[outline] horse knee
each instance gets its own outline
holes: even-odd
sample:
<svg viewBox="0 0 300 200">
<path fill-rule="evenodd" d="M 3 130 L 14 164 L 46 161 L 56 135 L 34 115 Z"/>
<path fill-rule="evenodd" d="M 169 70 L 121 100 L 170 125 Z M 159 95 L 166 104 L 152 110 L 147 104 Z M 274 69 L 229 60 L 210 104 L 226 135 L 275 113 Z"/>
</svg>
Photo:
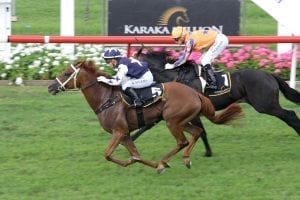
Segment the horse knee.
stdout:
<svg viewBox="0 0 300 200">
<path fill-rule="evenodd" d="M 200 136 L 205 135 L 205 133 L 203 129 L 198 127 L 197 126 L 197 131 L 193 132 L 193 135 L 197 140 Z"/>
<path fill-rule="evenodd" d="M 177 144 L 180 149 L 182 149 L 190 144 L 189 143 L 186 139 L 185 141 L 178 142 Z"/>
<path fill-rule="evenodd" d="M 110 155 L 106 153 L 105 152 L 104 156 L 107 161 L 111 161 L 111 155 Z"/>
</svg>

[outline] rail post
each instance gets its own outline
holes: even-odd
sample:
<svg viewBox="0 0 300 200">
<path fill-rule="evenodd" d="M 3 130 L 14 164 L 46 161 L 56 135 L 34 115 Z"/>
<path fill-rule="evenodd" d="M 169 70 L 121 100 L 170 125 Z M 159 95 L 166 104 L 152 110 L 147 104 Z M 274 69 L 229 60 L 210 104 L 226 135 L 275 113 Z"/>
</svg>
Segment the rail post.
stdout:
<svg viewBox="0 0 300 200">
<path fill-rule="evenodd" d="M 11 0 L 0 0 L 0 41 L 2 41 L 6 39 L 10 34 L 11 36 Z M 9 61 L 11 56 L 11 44 L 9 43 L 0 43 L 0 59 L 1 59 L 5 61 Z"/>
</svg>

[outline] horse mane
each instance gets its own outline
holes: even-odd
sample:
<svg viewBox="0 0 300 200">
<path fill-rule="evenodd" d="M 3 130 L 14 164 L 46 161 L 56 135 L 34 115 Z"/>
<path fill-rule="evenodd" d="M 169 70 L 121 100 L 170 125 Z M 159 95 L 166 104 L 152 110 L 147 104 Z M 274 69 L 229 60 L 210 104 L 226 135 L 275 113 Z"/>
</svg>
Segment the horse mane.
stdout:
<svg viewBox="0 0 300 200">
<path fill-rule="evenodd" d="M 96 77 L 101 76 L 105 76 L 107 78 L 111 78 L 111 75 L 108 74 L 98 69 L 97 68 L 97 67 L 94 61 L 92 60 L 86 60 L 80 59 L 82 60 L 78 60 L 75 64 L 75 66 L 79 66 L 81 68 L 85 69 L 86 71 L 91 73 L 95 75 Z"/>
<path fill-rule="evenodd" d="M 149 51 L 145 54 L 141 53 L 142 60 L 143 60 L 147 61 L 150 65 L 150 69 L 152 67 L 160 67 L 160 68 L 166 64 L 167 63 L 173 63 L 179 58 L 176 58 L 172 56 L 170 51 Z M 192 66 L 196 65 L 195 61 L 191 60 L 187 60 L 186 63 L 182 64 L 185 66 Z"/>
</svg>

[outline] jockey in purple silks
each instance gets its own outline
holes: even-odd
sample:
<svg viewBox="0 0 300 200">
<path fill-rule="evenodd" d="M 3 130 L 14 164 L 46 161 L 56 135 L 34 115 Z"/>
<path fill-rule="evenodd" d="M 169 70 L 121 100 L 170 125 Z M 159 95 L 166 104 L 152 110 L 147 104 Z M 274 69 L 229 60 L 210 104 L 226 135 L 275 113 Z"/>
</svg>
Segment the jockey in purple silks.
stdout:
<svg viewBox="0 0 300 200">
<path fill-rule="evenodd" d="M 96 79 L 100 82 L 103 82 L 107 84 L 115 86 L 120 85 L 123 91 L 133 99 L 135 107 L 141 107 L 142 103 L 134 88 L 142 88 L 147 87 L 153 84 L 153 76 L 148 67 L 148 63 L 139 61 L 135 59 L 131 58 L 123 57 L 118 49 L 111 48 L 105 51 L 103 57 L 108 65 L 113 68 L 117 68 L 117 74 L 110 79 L 105 78 L 104 76 L 100 76 Z"/>
</svg>

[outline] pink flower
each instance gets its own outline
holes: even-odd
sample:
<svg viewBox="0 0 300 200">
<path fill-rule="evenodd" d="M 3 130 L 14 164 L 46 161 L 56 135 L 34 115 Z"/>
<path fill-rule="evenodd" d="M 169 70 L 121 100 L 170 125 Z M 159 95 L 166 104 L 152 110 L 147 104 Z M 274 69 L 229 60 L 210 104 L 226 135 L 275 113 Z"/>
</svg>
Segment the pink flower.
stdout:
<svg viewBox="0 0 300 200">
<path fill-rule="evenodd" d="M 236 58 L 240 56 L 241 54 L 237 52 L 233 54 L 233 57 Z"/>
<path fill-rule="evenodd" d="M 237 58 L 239 62 L 242 62 L 247 59 L 245 56 L 240 56 Z"/>
<path fill-rule="evenodd" d="M 277 63 L 275 63 L 275 68 L 281 68 L 285 65 L 281 62 Z"/>
<path fill-rule="evenodd" d="M 276 69 L 275 68 L 274 73 L 279 74 L 281 73 L 281 69 Z"/>
<path fill-rule="evenodd" d="M 259 61 L 259 66 L 262 67 L 266 66 L 269 62 L 269 60 L 265 59 L 263 59 Z"/>
<path fill-rule="evenodd" d="M 227 63 L 226 66 L 228 68 L 233 68 L 235 65 L 236 64 L 232 61 L 231 61 Z"/>
<path fill-rule="evenodd" d="M 248 52 L 252 51 L 253 47 L 250 45 L 246 45 L 242 48 L 246 49 L 244 50 Z"/>
<path fill-rule="evenodd" d="M 254 60 L 257 60 L 255 59 L 259 60 L 260 59 L 260 55 L 256 54 L 254 54 L 253 57 Z"/>
<path fill-rule="evenodd" d="M 249 53 L 245 53 L 244 56 L 245 61 L 246 59 L 250 59 L 251 55 Z"/>
<path fill-rule="evenodd" d="M 160 52 L 165 50 L 165 48 L 163 47 L 154 47 L 153 50 L 154 51 Z"/>
<path fill-rule="evenodd" d="M 226 63 L 230 61 L 231 60 L 226 57 L 221 57 L 220 60 L 221 63 Z"/>
</svg>

